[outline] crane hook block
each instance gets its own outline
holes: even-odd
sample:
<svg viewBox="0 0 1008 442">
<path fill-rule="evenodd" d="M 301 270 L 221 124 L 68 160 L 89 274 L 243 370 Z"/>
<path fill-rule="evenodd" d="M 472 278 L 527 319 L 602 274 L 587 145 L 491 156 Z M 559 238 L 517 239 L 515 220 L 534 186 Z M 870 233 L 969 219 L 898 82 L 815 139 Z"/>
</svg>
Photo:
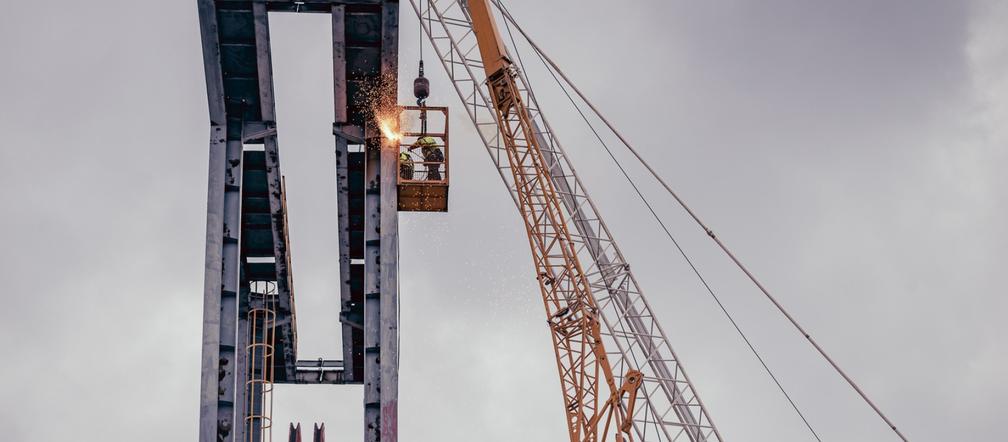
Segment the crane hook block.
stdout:
<svg viewBox="0 0 1008 442">
<path fill-rule="evenodd" d="M 418 101 L 422 101 L 426 99 L 429 95 L 429 80 L 422 76 L 419 76 L 414 80 L 413 87 L 414 94 Z"/>
</svg>

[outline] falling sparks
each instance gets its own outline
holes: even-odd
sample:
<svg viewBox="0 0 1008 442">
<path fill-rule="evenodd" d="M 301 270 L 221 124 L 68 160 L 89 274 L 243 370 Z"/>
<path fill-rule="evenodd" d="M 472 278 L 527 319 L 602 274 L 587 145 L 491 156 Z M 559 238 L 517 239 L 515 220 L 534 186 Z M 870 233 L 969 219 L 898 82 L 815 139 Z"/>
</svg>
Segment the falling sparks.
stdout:
<svg viewBox="0 0 1008 442">
<path fill-rule="evenodd" d="M 394 78 L 383 76 L 376 79 L 364 82 L 356 98 L 357 102 L 369 113 L 368 118 L 372 120 L 384 138 L 390 141 L 397 142 L 403 138 L 399 130 L 400 126 L 399 122 L 400 110 L 396 102 L 397 97 Z"/>
</svg>

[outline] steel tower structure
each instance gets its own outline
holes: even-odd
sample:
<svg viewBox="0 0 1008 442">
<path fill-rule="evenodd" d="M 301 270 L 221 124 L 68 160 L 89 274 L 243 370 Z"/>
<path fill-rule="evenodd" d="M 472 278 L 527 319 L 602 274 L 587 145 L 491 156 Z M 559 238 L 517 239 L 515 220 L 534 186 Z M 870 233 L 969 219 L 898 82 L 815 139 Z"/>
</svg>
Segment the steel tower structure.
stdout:
<svg viewBox="0 0 1008 442">
<path fill-rule="evenodd" d="M 200 421 L 200 442 L 271 440 L 273 386 L 281 383 L 363 384 L 365 442 L 397 441 L 398 349 L 397 296 L 398 214 L 400 210 L 447 211 L 447 166 L 447 107 L 396 107 L 399 2 L 387 0 L 198 0 L 210 115 L 209 172 Z M 498 34 L 490 0 L 429 0 L 424 11 L 412 0 L 413 7 L 525 222 L 555 347 L 571 441 L 646 440 L 698 442 L 721 439 L 596 208 L 543 115 L 521 71 Z M 331 14 L 333 35 L 334 123 L 338 215 L 342 359 L 298 360 L 297 333 L 285 186 L 280 164 L 270 51 L 269 14 L 282 12 Z M 380 126 L 377 111 L 391 103 L 394 109 L 419 110 L 423 123 L 421 131 Z M 423 140 L 427 148 L 444 148 L 443 159 L 404 163 Z M 427 119 L 436 112 L 444 112 L 444 131 L 427 130 Z"/>
<path fill-rule="evenodd" d="M 423 76 L 423 59 L 414 86 L 418 106 L 397 105 L 399 0 L 197 0 L 207 86 L 210 130 L 199 430 L 200 442 L 272 441 L 272 393 L 275 384 L 361 384 L 364 392 L 364 441 L 395 442 L 398 434 L 398 211 L 448 211 L 448 107 L 426 106 L 430 83 Z M 570 442 L 723 441 L 608 229 L 528 85 L 513 39 L 509 48 L 497 28 L 495 6 L 507 26 L 514 25 L 552 72 L 560 75 L 705 232 L 832 367 L 903 441 L 903 434 L 629 144 L 522 30 L 498 0 L 410 0 L 412 8 L 515 204 L 525 226 L 555 351 Z M 332 29 L 335 179 L 337 187 L 342 358 L 299 360 L 286 194 L 280 163 L 271 60 L 269 15 L 280 12 L 330 14 Z M 815 431 L 778 381 L 777 385 L 817 439 Z M 402 114 L 416 111 L 419 128 L 404 124 Z M 289 441 L 301 441 L 300 426 L 290 426 Z M 324 426 L 315 426 L 312 440 L 324 441 Z M 441 129 L 428 126 L 443 117 Z"/>
<path fill-rule="evenodd" d="M 360 384 L 364 385 L 365 441 L 396 441 L 398 363 L 397 286 L 397 152 L 370 122 L 368 104 L 354 99 L 370 84 L 384 81 L 393 102 L 398 64 L 398 2 L 385 0 L 197 0 L 199 13 L 210 119 L 208 192 L 199 429 L 200 442 L 271 440 L 272 385 L 286 383 L 329 384 Z M 282 12 L 331 14 L 333 35 L 334 124 L 338 217 L 340 282 L 338 292 L 343 333 L 341 357 L 325 360 L 298 360 L 297 333 L 286 203 L 275 112 L 270 41 L 269 15 Z"/>
</svg>

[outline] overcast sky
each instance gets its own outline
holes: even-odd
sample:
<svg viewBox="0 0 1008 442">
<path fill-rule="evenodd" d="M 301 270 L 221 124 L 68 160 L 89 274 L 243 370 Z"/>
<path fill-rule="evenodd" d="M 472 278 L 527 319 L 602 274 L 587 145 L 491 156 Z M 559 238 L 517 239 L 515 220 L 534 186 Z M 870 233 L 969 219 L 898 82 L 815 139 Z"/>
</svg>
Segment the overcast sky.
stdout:
<svg viewBox="0 0 1008 442">
<path fill-rule="evenodd" d="M 1004 262 L 1008 261 L 1008 154 L 1008 3 L 1001 1 L 578 1 L 513 0 L 512 12 L 555 59 L 913 441 L 1008 440 L 1003 422 L 1008 401 Z M 194 440 L 197 426 L 205 221 L 208 119 L 195 1 L 9 1 L 0 17 L 0 202 L 3 239 L 0 333 L 6 345 L 0 375 L 7 381 L 0 399 L 0 439 L 15 441 Z M 404 441 L 558 441 L 566 438 L 554 360 L 520 218 L 439 68 L 431 62 L 432 104 L 454 105 L 450 214 L 401 214 L 401 436 Z M 812 438 L 600 149 L 544 76 L 529 65 L 533 86 L 725 438 L 732 441 L 806 441 Z M 281 164 L 287 177 L 301 358 L 340 357 L 328 16 L 272 16 Z M 629 168 L 825 441 L 888 441 L 896 438 L 637 167 Z M 362 434 L 361 387 L 284 387 L 276 389 L 274 418 L 282 431 L 290 421 L 326 421 L 330 440 L 357 440 Z M 407 2 L 402 5 L 400 78 L 415 76 L 417 25 Z"/>
</svg>

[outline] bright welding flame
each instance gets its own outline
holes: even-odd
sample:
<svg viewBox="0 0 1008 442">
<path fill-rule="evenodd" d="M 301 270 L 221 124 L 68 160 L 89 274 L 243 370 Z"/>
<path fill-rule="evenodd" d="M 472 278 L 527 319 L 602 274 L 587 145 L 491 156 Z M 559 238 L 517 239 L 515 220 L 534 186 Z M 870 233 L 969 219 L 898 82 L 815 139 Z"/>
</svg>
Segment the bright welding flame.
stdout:
<svg viewBox="0 0 1008 442">
<path fill-rule="evenodd" d="M 392 117 L 385 117 L 379 118 L 378 125 L 380 130 L 385 138 L 391 141 L 397 141 L 401 140 L 402 136 L 400 133 L 396 132 L 394 128 L 396 121 L 396 119 Z"/>
</svg>

